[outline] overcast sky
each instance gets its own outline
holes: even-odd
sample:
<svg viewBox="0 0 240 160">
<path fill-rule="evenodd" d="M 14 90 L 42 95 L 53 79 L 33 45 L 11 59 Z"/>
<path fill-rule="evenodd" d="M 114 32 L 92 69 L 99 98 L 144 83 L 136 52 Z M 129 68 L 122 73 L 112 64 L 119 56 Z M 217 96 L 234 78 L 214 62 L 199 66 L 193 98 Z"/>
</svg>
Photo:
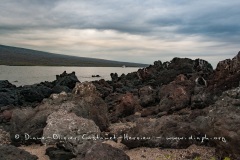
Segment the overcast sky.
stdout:
<svg viewBox="0 0 240 160">
<path fill-rule="evenodd" d="M 156 60 L 169 61 L 174 57 L 202 58 L 207 60 L 215 66 L 218 61 L 235 56 L 240 49 L 240 0 L 133 0 L 30 0 L 1 0 L 0 9 L 0 44 L 27 48 L 63 54 L 87 57 L 101 58 L 115 60 L 137 62 L 151 64 Z"/>
</svg>

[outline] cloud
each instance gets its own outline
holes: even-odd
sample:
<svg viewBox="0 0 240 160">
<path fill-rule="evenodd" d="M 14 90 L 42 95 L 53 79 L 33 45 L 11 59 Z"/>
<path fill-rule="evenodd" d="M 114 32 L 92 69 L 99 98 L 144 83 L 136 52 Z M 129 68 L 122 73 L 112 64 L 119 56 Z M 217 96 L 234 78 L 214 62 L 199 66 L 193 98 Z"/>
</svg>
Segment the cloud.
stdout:
<svg viewBox="0 0 240 160">
<path fill-rule="evenodd" d="M 238 0 L 227 1 L 221 0 L 195 0 L 191 1 L 183 0 L 162 0 L 134 1 L 124 0 L 120 1 L 114 0 L 105 0 L 101 1 L 93 0 L 89 1 L 65 0 L 42 1 L 34 0 L 3 0 L 0 6 L 0 43 L 8 45 L 12 45 L 72 55 L 76 55 L 90 57 L 95 57 L 136 62 L 151 63 L 156 59 L 169 60 L 175 56 L 182 57 L 204 58 L 215 64 L 221 59 L 230 58 L 238 52 L 240 37 L 238 36 L 240 31 L 240 22 L 237 21 L 240 17 L 240 11 L 238 7 L 240 3 Z"/>
</svg>

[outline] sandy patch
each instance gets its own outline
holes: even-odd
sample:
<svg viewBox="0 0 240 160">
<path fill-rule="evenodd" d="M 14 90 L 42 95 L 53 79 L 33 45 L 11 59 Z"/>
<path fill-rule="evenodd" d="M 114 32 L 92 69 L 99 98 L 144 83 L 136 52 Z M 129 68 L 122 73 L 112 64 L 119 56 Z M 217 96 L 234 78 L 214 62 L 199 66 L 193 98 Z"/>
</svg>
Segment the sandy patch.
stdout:
<svg viewBox="0 0 240 160">
<path fill-rule="evenodd" d="M 214 157 L 215 149 L 213 148 L 193 145 L 186 149 L 169 149 L 149 148 L 144 148 L 146 147 L 132 149 L 124 152 L 129 156 L 131 160 L 189 160 L 187 159 L 191 160 L 195 158 L 197 160 L 209 160 Z"/>
<path fill-rule="evenodd" d="M 33 155 L 36 155 L 39 159 L 37 160 L 50 160 L 48 156 L 46 155 L 45 155 L 47 147 L 48 148 L 52 146 L 48 146 L 42 145 L 43 146 L 36 144 L 28 146 L 22 146 L 17 148 L 23 149 Z"/>
</svg>

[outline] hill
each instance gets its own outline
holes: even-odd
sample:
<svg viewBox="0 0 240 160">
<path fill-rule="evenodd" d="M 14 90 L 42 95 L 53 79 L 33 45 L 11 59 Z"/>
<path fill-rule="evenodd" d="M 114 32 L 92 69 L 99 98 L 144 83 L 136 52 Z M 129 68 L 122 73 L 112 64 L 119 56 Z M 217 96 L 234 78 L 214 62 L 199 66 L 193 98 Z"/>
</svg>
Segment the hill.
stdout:
<svg viewBox="0 0 240 160">
<path fill-rule="evenodd" d="M 120 67 L 124 65 L 124 66 L 131 67 L 145 67 L 149 65 L 145 64 L 137 63 L 125 62 L 115 61 L 102 59 L 92 58 L 83 57 L 71 56 L 64 55 L 40 51 L 28 49 L 15 47 L 10 46 L 0 45 L 0 65 L 24 66 L 73 66 L 94 67 Z"/>
</svg>

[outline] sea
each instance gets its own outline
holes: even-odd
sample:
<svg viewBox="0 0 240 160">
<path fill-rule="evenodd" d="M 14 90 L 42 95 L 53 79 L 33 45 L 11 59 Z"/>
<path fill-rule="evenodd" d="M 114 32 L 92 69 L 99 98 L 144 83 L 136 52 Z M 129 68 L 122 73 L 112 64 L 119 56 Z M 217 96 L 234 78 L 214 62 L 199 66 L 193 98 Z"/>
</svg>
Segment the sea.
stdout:
<svg viewBox="0 0 240 160">
<path fill-rule="evenodd" d="M 10 66 L 0 65 L 0 80 L 7 80 L 11 83 L 17 86 L 31 85 L 34 84 L 46 81 L 52 81 L 56 79 L 56 75 L 58 75 L 64 72 L 70 73 L 74 71 L 80 82 L 88 81 L 101 80 L 99 79 L 111 80 L 110 74 L 113 73 L 117 73 L 119 76 L 123 74 L 126 74 L 137 71 L 140 68 L 134 67 L 63 67 L 41 66 Z M 92 77 L 95 76 L 98 75 L 101 77 Z"/>
</svg>

